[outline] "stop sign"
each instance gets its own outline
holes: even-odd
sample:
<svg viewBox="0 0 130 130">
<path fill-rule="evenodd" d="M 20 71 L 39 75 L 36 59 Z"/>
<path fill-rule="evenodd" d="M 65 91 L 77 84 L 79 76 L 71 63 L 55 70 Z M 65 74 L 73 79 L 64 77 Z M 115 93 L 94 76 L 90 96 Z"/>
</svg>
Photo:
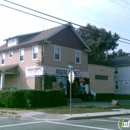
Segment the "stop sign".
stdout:
<svg viewBox="0 0 130 130">
<path fill-rule="evenodd" d="M 68 75 L 68 79 L 70 83 L 73 83 L 75 79 L 75 76 L 73 71 L 70 71 Z"/>
</svg>

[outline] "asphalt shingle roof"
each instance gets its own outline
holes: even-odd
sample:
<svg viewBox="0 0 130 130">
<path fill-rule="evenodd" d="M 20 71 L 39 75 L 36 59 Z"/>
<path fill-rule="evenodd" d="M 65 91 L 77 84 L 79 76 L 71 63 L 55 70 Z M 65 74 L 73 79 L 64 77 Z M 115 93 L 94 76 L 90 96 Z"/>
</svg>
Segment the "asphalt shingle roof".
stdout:
<svg viewBox="0 0 130 130">
<path fill-rule="evenodd" d="M 110 64 L 112 65 L 110 66 L 126 66 L 130 65 L 130 56 L 121 56 L 123 57 L 118 57 L 114 59 L 112 59 Z"/>
</svg>

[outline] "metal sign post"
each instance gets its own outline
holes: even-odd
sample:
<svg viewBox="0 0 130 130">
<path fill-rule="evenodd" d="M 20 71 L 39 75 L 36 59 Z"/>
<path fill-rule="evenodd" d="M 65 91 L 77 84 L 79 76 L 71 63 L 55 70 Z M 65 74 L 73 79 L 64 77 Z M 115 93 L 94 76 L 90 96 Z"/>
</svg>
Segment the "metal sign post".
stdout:
<svg viewBox="0 0 130 130">
<path fill-rule="evenodd" d="M 72 115 L 72 108 L 71 110 L 72 106 L 71 103 L 72 103 L 71 99 L 72 101 L 72 93 L 71 95 L 72 89 L 71 84 L 73 83 L 75 78 L 74 73 L 72 70 L 73 67 L 74 69 L 74 64 L 73 66 L 74 63 L 73 62 L 69 62 L 68 67 L 69 69 L 70 67 L 70 71 L 68 75 L 68 79 L 70 83 L 70 115 Z"/>
</svg>

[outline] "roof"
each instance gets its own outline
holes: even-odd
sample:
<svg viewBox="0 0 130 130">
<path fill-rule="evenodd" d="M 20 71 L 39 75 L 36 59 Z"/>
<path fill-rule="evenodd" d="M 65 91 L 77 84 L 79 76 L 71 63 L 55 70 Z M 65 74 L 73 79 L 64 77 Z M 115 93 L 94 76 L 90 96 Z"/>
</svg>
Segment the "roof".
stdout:
<svg viewBox="0 0 130 130">
<path fill-rule="evenodd" d="M 14 68 L 18 66 L 19 65 L 16 64 L 12 65 L 0 66 L 0 71 L 5 72 L 7 70 Z"/>
<path fill-rule="evenodd" d="M 110 65 L 113 66 L 129 66 L 130 64 L 130 56 L 121 56 L 123 57 L 118 57 L 111 60 Z"/>
<path fill-rule="evenodd" d="M 71 23 L 67 24 L 56 27 L 43 31 L 39 32 L 26 34 L 22 35 L 18 35 L 11 38 L 23 37 L 27 36 L 29 36 L 18 44 L 18 45 L 10 47 L 6 47 L 8 46 L 5 44 L 0 47 L 0 51 L 4 51 L 6 49 L 18 47 L 24 45 L 28 45 L 34 43 L 43 42 L 41 41 L 46 41 L 51 37 L 53 36 L 67 27 L 69 27 L 77 37 L 83 45 L 85 47 L 85 51 L 91 52 L 89 51 L 91 51 L 90 49 L 82 39 L 77 33 L 72 25 L 70 24 Z M 8 40 L 7 38 L 6 40 Z"/>
</svg>

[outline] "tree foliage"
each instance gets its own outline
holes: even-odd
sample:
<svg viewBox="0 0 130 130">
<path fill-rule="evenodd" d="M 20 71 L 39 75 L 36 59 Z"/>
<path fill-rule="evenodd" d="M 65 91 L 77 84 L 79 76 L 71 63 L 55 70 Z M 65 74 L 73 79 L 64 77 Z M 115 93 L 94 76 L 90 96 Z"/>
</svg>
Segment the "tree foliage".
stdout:
<svg viewBox="0 0 130 130">
<path fill-rule="evenodd" d="M 88 24 L 87 25 L 85 28 L 81 27 L 77 30 L 78 33 L 85 42 L 89 47 L 91 50 L 91 51 L 88 55 L 88 62 L 94 64 L 101 64 L 103 65 L 107 63 L 106 59 L 105 54 L 106 53 L 110 50 L 114 50 L 118 45 L 117 42 L 119 38 L 120 38 L 118 34 L 115 33 L 112 35 L 111 31 L 107 32 L 104 28 L 98 28 L 95 26 Z"/>
</svg>

